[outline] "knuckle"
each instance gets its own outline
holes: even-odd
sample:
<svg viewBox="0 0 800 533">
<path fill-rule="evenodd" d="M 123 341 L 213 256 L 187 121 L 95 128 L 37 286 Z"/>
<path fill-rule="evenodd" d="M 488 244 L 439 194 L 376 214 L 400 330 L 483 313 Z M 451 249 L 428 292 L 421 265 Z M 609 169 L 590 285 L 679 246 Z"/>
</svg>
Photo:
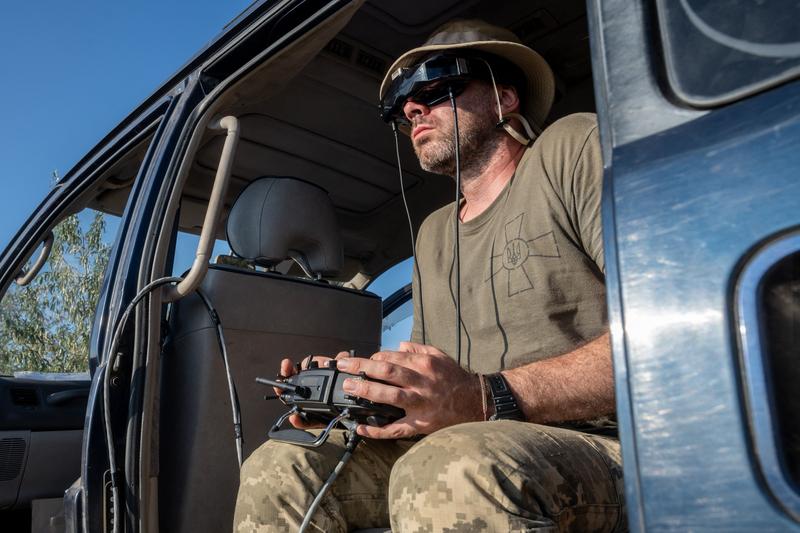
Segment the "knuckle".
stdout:
<svg viewBox="0 0 800 533">
<path fill-rule="evenodd" d="M 392 380 L 400 377 L 400 372 L 399 368 L 395 365 L 388 363 L 383 363 L 381 370 L 383 374 L 387 379 Z"/>
<path fill-rule="evenodd" d="M 356 395 L 360 396 L 364 396 L 369 395 L 372 388 L 368 381 L 358 380 L 355 383 L 353 391 Z"/>
<path fill-rule="evenodd" d="M 424 356 L 417 358 L 417 365 L 422 371 L 426 373 L 430 373 L 433 369 L 433 363 L 431 357 Z"/>
</svg>

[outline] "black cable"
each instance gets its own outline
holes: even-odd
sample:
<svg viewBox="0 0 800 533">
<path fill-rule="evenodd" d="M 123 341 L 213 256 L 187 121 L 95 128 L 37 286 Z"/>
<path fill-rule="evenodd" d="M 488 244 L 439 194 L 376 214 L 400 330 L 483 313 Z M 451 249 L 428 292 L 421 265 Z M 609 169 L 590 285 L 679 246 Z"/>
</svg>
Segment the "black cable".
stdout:
<svg viewBox="0 0 800 533">
<path fill-rule="evenodd" d="M 415 246 L 415 237 L 410 212 L 405 194 L 404 177 L 401 164 L 398 133 L 396 122 L 393 120 L 391 124 L 394 135 L 396 154 L 399 176 L 401 196 L 404 206 L 408 224 L 412 247 L 412 256 L 416 263 Z"/>
<path fill-rule="evenodd" d="M 206 294 L 198 287 L 195 291 L 203 302 L 212 320 L 216 324 L 217 338 L 226 374 L 231 405 L 238 464 L 240 470 L 243 462 L 243 436 L 240 409 L 240 405 L 238 395 L 230 368 L 229 361 L 220 318 Z"/>
<path fill-rule="evenodd" d="M 347 441 L 345 451 L 341 459 L 319 491 L 305 515 L 298 533 L 304 533 L 310 524 L 314 514 L 321 503 L 324 496 L 330 488 L 347 463 L 351 458 L 353 452 L 362 438 L 355 433 L 356 426 L 354 426 L 347 434 Z"/>
<path fill-rule="evenodd" d="M 120 508 L 119 489 L 122 480 L 117 469 L 114 446 L 113 433 L 111 426 L 110 388 L 111 374 L 118 355 L 117 350 L 120 342 L 121 334 L 126 324 L 130 314 L 146 295 L 155 289 L 168 284 L 182 281 L 181 277 L 164 277 L 156 280 L 146 285 L 134 298 L 126 308 L 113 333 L 110 347 L 102 367 L 103 389 L 103 412 L 112 495 L 113 521 L 112 533 L 118 533 L 120 521 Z"/>
<path fill-rule="evenodd" d="M 114 515 L 113 532 L 118 533 L 120 516 L 119 487 L 122 481 L 121 476 L 117 469 L 111 420 L 110 391 L 111 374 L 118 355 L 117 351 L 124 328 L 131 313 L 136 307 L 149 293 L 158 288 L 168 284 L 181 282 L 184 278 L 178 277 L 166 277 L 155 280 L 141 289 L 126 308 L 113 333 L 109 351 L 101 368 L 103 383 L 103 419 L 104 423 L 112 491 L 112 503 Z M 204 304 L 216 326 L 217 338 L 222 356 L 227 378 L 232 409 L 238 464 L 241 469 L 243 457 L 242 448 L 242 429 L 239 400 L 230 369 L 229 362 L 220 319 L 207 296 L 198 287 L 196 291 Z"/>
<path fill-rule="evenodd" d="M 454 244 L 455 270 L 456 282 L 455 292 L 456 296 L 456 351 L 458 364 L 461 365 L 461 304 L 460 281 L 460 244 L 459 239 L 461 179 L 460 158 L 460 145 L 458 119 L 455 98 L 453 93 L 452 86 L 448 88 L 454 121 L 455 167 L 456 195 L 455 193 Z"/>
<path fill-rule="evenodd" d="M 420 320 L 423 345 L 426 343 L 424 309 L 422 298 L 422 288 L 421 277 L 419 273 L 419 267 L 416 257 L 416 250 L 415 237 L 410 212 L 405 194 L 404 179 L 400 155 L 398 131 L 396 121 L 392 121 L 391 124 L 394 135 L 396 154 L 400 184 L 401 194 L 407 218 L 412 247 L 412 252 L 413 264 L 417 271 L 418 300 L 420 308 Z"/>
</svg>

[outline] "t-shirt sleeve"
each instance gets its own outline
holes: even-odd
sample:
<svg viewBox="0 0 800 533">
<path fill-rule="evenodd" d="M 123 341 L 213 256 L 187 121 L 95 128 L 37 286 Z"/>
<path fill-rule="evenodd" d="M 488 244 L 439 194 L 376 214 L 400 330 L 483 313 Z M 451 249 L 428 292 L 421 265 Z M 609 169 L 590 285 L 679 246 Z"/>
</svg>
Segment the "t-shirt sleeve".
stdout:
<svg viewBox="0 0 800 533">
<path fill-rule="evenodd" d="M 601 208 L 603 173 L 603 169 L 598 129 L 595 125 L 590 131 L 577 157 L 572 175 L 573 206 L 575 217 L 576 228 L 584 250 L 602 272 L 605 272 L 603 246 Z"/>
<path fill-rule="evenodd" d="M 598 129 L 594 114 L 581 113 L 567 116 L 557 121 L 544 132 L 540 140 L 540 151 L 545 171 L 563 207 L 569 229 L 576 243 L 600 270 L 604 272 L 601 208 L 603 169 Z"/>
</svg>

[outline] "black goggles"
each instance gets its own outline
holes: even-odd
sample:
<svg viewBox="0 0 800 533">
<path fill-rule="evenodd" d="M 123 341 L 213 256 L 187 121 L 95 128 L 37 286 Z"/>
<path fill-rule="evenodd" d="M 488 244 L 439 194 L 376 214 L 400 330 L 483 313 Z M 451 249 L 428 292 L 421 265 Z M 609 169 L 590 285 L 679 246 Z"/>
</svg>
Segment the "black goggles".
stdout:
<svg viewBox="0 0 800 533">
<path fill-rule="evenodd" d="M 483 60 L 447 55 L 437 55 L 417 65 L 398 69 L 392 75 L 392 80 L 380 104 L 381 118 L 386 122 L 396 121 L 400 123 L 408 123 L 402 111 L 406 101 L 410 100 L 430 107 L 449 99 L 451 89 L 454 96 L 458 96 L 472 79 L 489 79 L 489 72 L 486 64 Z"/>
</svg>

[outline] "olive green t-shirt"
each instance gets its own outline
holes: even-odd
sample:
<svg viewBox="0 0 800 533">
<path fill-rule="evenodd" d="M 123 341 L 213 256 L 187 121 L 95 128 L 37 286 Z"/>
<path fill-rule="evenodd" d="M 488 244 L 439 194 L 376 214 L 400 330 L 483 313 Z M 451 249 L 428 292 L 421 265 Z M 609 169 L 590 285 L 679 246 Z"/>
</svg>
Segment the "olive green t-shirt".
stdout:
<svg viewBox="0 0 800 533">
<path fill-rule="evenodd" d="M 460 225 L 461 315 L 461 365 L 475 372 L 491 373 L 566 353 L 604 333 L 607 321 L 600 208 L 602 176 L 602 161 L 595 116 L 591 114 L 573 114 L 554 123 L 525 152 L 510 182 L 485 212 Z M 456 359 L 455 261 L 453 228 L 455 203 L 433 212 L 422 224 L 417 239 L 417 261 L 413 283 L 414 315 L 413 341 L 433 345 Z"/>
</svg>

